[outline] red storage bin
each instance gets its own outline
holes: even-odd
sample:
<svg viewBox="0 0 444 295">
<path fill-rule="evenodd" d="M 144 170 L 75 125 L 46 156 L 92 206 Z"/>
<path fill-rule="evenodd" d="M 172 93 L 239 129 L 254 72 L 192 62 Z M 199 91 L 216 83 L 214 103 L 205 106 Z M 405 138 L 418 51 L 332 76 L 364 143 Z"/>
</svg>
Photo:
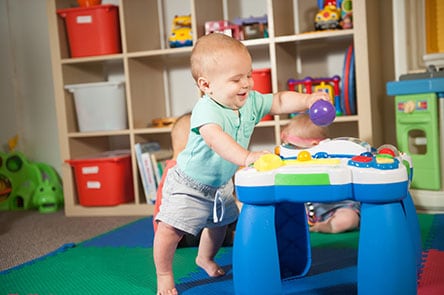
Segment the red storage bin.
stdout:
<svg viewBox="0 0 444 295">
<path fill-rule="evenodd" d="M 253 89 L 261 93 L 265 94 L 272 93 L 271 73 L 271 69 L 269 68 L 264 68 L 266 69 L 261 69 L 253 70 L 252 73 L 252 77 L 254 82 L 254 86 Z M 272 115 L 266 114 L 262 119 L 262 121 L 266 121 L 274 119 Z"/>
<path fill-rule="evenodd" d="M 118 6 L 114 5 L 97 5 L 95 6 L 64 9 L 57 10 L 58 15 L 64 19 L 68 38 L 71 57 L 81 57 L 121 53 L 120 27 L 119 25 Z"/>
<path fill-rule="evenodd" d="M 265 94 L 270 93 L 272 92 L 271 77 L 271 69 L 267 68 L 263 69 L 252 70 L 252 77 L 254 81 L 254 85 L 253 89 L 261 93 Z"/>
<path fill-rule="evenodd" d="M 80 205 L 85 206 L 112 206 L 133 201 L 134 197 L 133 181 L 131 165 L 131 158 L 129 152 L 123 152 L 116 151 L 105 153 L 89 158 L 72 159 L 67 161 L 74 169 L 76 184 Z"/>
</svg>

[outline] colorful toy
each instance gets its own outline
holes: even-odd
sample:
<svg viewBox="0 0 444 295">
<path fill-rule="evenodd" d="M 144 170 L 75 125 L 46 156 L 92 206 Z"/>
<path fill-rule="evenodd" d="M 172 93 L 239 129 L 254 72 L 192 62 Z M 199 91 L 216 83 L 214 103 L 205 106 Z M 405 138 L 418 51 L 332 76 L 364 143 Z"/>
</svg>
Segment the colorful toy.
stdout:
<svg viewBox="0 0 444 295">
<path fill-rule="evenodd" d="M 304 202 L 333 202 L 349 199 L 362 202 L 357 271 L 357 282 L 358 294 L 364 295 L 383 294 L 405 294 L 414 295 L 417 291 L 417 278 L 421 263 L 421 238 L 417 216 L 409 191 L 409 168 L 404 165 L 409 156 L 396 150 L 388 153 L 386 145 L 380 150 L 382 154 L 357 139 L 352 139 L 347 142 L 342 138 L 334 145 L 335 139 L 322 142 L 312 149 L 294 150 L 294 157 L 289 159 L 276 155 L 267 155 L 258 160 L 259 164 L 239 170 L 235 176 L 236 193 L 243 206 L 238 220 L 233 250 L 233 281 L 236 294 L 284 294 L 282 281 L 304 276 L 308 271 L 311 265 L 310 241 L 306 214 L 304 206 Z"/>
<path fill-rule="evenodd" d="M 332 104 L 327 101 L 323 100 L 318 100 L 310 107 L 309 114 L 311 121 L 315 124 L 321 126 L 326 126 L 331 124 L 334 120 L 336 116 L 335 108 Z"/>
<path fill-rule="evenodd" d="M 349 29 L 353 28 L 352 0 L 318 0 L 318 6 L 319 10 L 315 17 L 315 30 Z"/>
<path fill-rule="evenodd" d="M 435 77 L 427 78 L 425 72 L 422 78 L 417 74 L 402 76 L 403 80 L 391 82 L 387 83 L 387 94 L 395 96 L 396 130 L 397 144 L 409 153 L 415 166 L 415 174 L 412 181 L 412 188 L 419 189 L 440 191 L 444 190 L 444 176 L 443 172 L 444 164 L 443 154 L 444 146 L 440 146 L 440 137 L 441 139 L 441 145 L 444 145 L 443 136 L 443 131 L 444 125 L 442 117 L 444 113 L 444 77 Z"/>
<path fill-rule="evenodd" d="M 344 29 L 349 29 L 353 28 L 353 25 L 352 0 L 343 0 L 341 4 L 341 19 L 340 24 L 343 30 Z"/>
<path fill-rule="evenodd" d="M 320 1 L 325 3 L 320 7 L 319 6 L 320 11 L 316 14 L 315 19 L 315 30 L 324 30 L 339 29 L 341 28 L 340 24 L 341 14 L 341 9 L 337 6 L 336 1 Z"/>
<path fill-rule="evenodd" d="M 248 18 L 237 18 L 233 20 L 233 23 L 241 28 L 242 32 L 243 40 L 246 40 L 260 38 L 268 38 L 268 19 L 267 15 L 257 17 L 251 16 Z"/>
<path fill-rule="evenodd" d="M 169 39 L 168 37 L 169 44 L 171 48 L 190 46 L 193 46 L 193 41 L 191 27 L 191 15 L 181 15 L 183 16 L 176 15 L 173 20 L 171 32 Z"/>
<path fill-rule="evenodd" d="M 340 77 L 336 75 L 330 78 L 316 78 L 306 77 L 300 80 L 294 79 L 289 79 L 287 82 L 288 89 L 292 91 L 297 91 L 301 93 L 313 93 L 313 91 L 323 91 L 329 94 L 332 103 L 335 107 L 336 111 L 336 116 L 339 116 L 343 114 L 341 109 L 340 94 L 341 96 L 339 82 L 340 84 Z"/>
<path fill-rule="evenodd" d="M 350 45 L 347 49 L 345 54 L 343 70 L 342 76 L 343 78 L 342 89 L 340 99 L 341 106 L 342 110 L 345 115 L 352 115 L 356 114 L 355 97 L 356 93 L 355 84 L 355 62 L 353 45 Z"/>
<path fill-rule="evenodd" d="M 238 40 L 244 40 L 243 33 L 240 26 L 231 22 L 227 20 L 221 20 L 219 21 L 209 21 L 205 22 L 205 34 L 216 33 L 222 33 L 234 38 Z"/>
<path fill-rule="evenodd" d="M 42 213 L 54 212 L 60 209 L 63 204 L 63 190 L 60 178 L 55 169 L 48 165 L 43 163 L 35 163 L 28 161 L 24 155 L 19 152 L 4 153 L 0 151 L 0 210 L 24 210 L 36 208 Z"/>
</svg>

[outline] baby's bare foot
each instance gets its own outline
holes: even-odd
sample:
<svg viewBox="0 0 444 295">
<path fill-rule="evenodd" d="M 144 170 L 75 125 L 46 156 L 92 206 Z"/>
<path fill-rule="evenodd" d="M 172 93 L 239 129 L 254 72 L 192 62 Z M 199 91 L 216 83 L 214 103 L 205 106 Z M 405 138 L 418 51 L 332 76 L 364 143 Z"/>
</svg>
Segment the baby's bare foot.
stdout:
<svg viewBox="0 0 444 295">
<path fill-rule="evenodd" d="M 210 277 L 217 277 L 225 275 L 225 271 L 213 260 L 209 260 L 197 257 L 196 260 L 196 264 L 200 267 L 205 270 Z"/>
<path fill-rule="evenodd" d="M 174 278 L 172 274 L 157 274 L 157 295 L 178 295 L 178 291 L 175 287 L 174 280 Z"/>
</svg>

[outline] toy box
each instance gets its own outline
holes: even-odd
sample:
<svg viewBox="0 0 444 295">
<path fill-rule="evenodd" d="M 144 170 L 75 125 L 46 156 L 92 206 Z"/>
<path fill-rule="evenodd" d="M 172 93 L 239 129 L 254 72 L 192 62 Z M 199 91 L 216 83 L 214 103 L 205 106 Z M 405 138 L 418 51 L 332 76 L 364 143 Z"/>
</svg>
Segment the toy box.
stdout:
<svg viewBox="0 0 444 295">
<path fill-rule="evenodd" d="M 257 69 L 252 71 L 252 77 L 254 81 L 254 85 L 253 89 L 264 94 L 271 93 L 272 93 L 271 76 L 271 69 L 269 68 L 264 68 L 262 69 Z"/>
<path fill-rule="evenodd" d="M 74 171 L 79 202 L 83 206 L 112 206 L 124 203 L 134 201 L 134 194 L 130 152 L 126 151 L 114 151 L 103 153 L 92 157 L 66 160 L 73 167 Z"/>
<path fill-rule="evenodd" d="M 110 81 L 108 82 L 102 82 L 66 85 L 64 88 L 73 93 L 79 129 L 81 132 L 90 131 L 119 130 L 127 128 L 127 118 L 125 98 L 124 81 Z"/>
<path fill-rule="evenodd" d="M 118 13 L 118 6 L 112 5 L 96 5 L 89 7 L 82 7 L 57 10 L 58 15 L 64 19 L 68 38 L 71 57 L 81 57 L 121 53 L 120 31 Z"/>
<path fill-rule="evenodd" d="M 271 69 L 269 68 L 265 68 L 263 69 L 257 69 L 252 71 L 252 77 L 254 81 L 254 85 L 253 89 L 261 93 L 265 94 L 272 93 L 271 71 Z M 263 121 L 272 120 L 273 116 L 269 114 L 266 114 L 262 119 Z"/>
</svg>

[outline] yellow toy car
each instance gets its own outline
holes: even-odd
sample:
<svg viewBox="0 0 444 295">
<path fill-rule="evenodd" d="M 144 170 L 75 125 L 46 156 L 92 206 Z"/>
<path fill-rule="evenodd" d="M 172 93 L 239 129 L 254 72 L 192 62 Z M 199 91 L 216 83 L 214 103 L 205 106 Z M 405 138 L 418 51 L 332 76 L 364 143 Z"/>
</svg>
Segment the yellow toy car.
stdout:
<svg viewBox="0 0 444 295">
<path fill-rule="evenodd" d="M 186 15 L 180 16 L 176 15 L 173 20 L 172 26 L 171 33 L 168 39 L 170 47 L 172 48 L 188 46 L 192 46 L 193 44 L 192 34 L 191 27 L 191 15 Z"/>
<path fill-rule="evenodd" d="M 341 27 L 340 23 L 341 13 L 340 9 L 339 9 L 334 5 L 326 5 L 325 7 L 316 14 L 315 21 L 315 30 L 321 30 L 340 29 Z"/>
</svg>

